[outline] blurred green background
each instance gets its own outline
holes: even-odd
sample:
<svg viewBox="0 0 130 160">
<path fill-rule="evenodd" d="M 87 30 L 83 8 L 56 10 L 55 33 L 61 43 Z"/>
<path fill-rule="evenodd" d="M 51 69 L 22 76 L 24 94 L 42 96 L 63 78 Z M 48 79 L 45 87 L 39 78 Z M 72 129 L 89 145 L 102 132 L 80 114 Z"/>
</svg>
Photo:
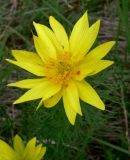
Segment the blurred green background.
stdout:
<svg viewBox="0 0 130 160">
<path fill-rule="evenodd" d="M 130 0 L 3 0 L 5 1 L 0 0 L 0 138 L 10 143 L 13 136 L 17 133 L 26 141 L 36 135 L 40 143 L 43 142 L 47 147 L 47 151 L 44 159 L 47 160 L 114 160 L 125 160 L 130 159 L 130 121 L 130 69 Z M 71 126 L 67 119 L 63 108 L 62 101 L 53 108 L 49 109 L 42 107 L 36 112 L 35 109 L 37 102 L 36 101 L 20 104 L 13 107 L 11 103 L 25 91 L 19 89 L 6 87 L 7 83 L 32 77 L 32 75 L 15 66 L 7 63 L 5 59 L 11 57 L 11 49 L 22 49 L 30 51 L 34 50 L 33 40 L 32 39 L 32 32 L 35 32 L 32 23 L 34 21 L 49 26 L 48 18 L 51 14 L 58 19 L 65 27 L 69 35 L 73 25 L 86 10 L 88 11 L 90 24 L 94 23 L 97 19 L 101 19 L 101 25 L 100 32 L 95 45 L 111 40 L 115 40 L 116 44 L 107 57 L 109 59 L 115 61 L 115 64 L 111 67 L 97 75 L 87 79 L 92 84 L 106 104 L 106 111 L 101 111 L 82 102 L 83 117 L 77 116 L 76 122 L 75 126 Z"/>
</svg>

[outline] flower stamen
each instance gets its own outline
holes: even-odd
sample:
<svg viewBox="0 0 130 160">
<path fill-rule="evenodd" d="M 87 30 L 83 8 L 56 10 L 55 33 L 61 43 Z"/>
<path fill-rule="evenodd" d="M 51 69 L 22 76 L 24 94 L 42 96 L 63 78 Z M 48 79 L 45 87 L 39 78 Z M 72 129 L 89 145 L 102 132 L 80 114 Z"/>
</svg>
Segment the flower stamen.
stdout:
<svg viewBox="0 0 130 160">
<path fill-rule="evenodd" d="M 52 60 L 52 58 L 45 66 L 45 74 L 48 79 L 49 80 L 56 84 L 60 84 L 64 86 L 68 86 L 67 85 L 69 81 L 72 77 L 73 71 L 73 65 L 67 53 L 65 53 L 63 54 L 59 56 L 58 56 L 56 60 Z"/>
</svg>

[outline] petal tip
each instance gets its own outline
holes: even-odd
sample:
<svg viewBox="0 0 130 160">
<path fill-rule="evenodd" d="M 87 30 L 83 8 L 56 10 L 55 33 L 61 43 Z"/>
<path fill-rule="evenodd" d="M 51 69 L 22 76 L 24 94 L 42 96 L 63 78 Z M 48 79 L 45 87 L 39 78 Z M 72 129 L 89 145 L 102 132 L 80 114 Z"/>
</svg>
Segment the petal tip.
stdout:
<svg viewBox="0 0 130 160">
<path fill-rule="evenodd" d="M 75 121 L 71 122 L 70 122 L 73 127 L 75 125 Z"/>
<path fill-rule="evenodd" d="M 103 112 L 105 110 L 105 106 L 104 105 L 101 109 Z"/>
<path fill-rule="evenodd" d="M 101 21 L 99 18 L 97 21 L 97 25 L 100 25 Z"/>
<path fill-rule="evenodd" d="M 20 102 L 17 100 L 13 102 L 13 105 L 18 104 Z"/>
<path fill-rule="evenodd" d="M 83 15 L 83 16 L 87 16 L 88 18 L 88 11 L 86 10 Z"/>
<path fill-rule="evenodd" d="M 78 114 L 81 116 L 83 116 L 82 111 Z"/>
<path fill-rule="evenodd" d="M 10 59 L 5 59 L 7 61 Z"/>
<path fill-rule="evenodd" d="M 5 86 L 13 86 L 11 84 L 13 83 L 10 83 Z"/>
<path fill-rule="evenodd" d="M 36 29 L 36 28 L 38 24 L 38 22 L 37 24 L 34 20 L 33 23 L 33 25 L 35 29 Z"/>
<path fill-rule="evenodd" d="M 112 48 L 115 44 L 116 46 L 116 41 L 112 41 Z"/>
<path fill-rule="evenodd" d="M 16 100 L 14 103 L 13 101 L 13 105 L 17 104 Z"/>
<path fill-rule="evenodd" d="M 41 106 L 37 106 L 36 109 L 37 112 Z"/>
<path fill-rule="evenodd" d="M 111 45 L 111 49 L 116 43 L 116 41 L 110 41 L 107 43 Z"/>
<path fill-rule="evenodd" d="M 103 101 L 102 104 L 100 107 L 100 109 L 104 111 L 105 109 L 105 105 Z"/>
<path fill-rule="evenodd" d="M 111 60 L 111 64 L 114 64 L 116 62 L 112 61 Z"/>
<path fill-rule="evenodd" d="M 9 59 L 4 59 L 8 62 L 10 63 L 14 60 Z"/>
<path fill-rule="evenodd" d="M 36 22 L 34 20 L 33 23 L 34 27 L 36 24 Z"/>
<path fill-rule="evenodd" d="M 51 17 L 50 15 L 49 20 L 51 20 L 55 19 L 52 15 Z"/>
<path fill-rule="evenodd" d="M 116 62 L 112 61 L 109 61 L 109 63 L 108 67 L 114 64 Z"/>
<path fill-rule="evenodd" d="M 14 138 L 15 139 L 20 138 L 21 139 L 19 135 L 17 133 Z"/>
<path fill-rule="evenodd" d="M 52 16 L 49 17 L 49 22 L 51 26 L 51 22 L 52 24 L 54 20 L 55 22 L 55 18 Z"/>
</svg>

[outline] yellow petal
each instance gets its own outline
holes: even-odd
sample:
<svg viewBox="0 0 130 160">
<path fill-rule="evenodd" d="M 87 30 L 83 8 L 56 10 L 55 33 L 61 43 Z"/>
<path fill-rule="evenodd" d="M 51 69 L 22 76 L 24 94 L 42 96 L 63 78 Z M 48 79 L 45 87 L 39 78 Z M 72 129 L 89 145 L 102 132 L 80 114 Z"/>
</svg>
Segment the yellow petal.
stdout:
<svg viewBox="0 0 130 160">
<path fill-rule="evenodd" d="M 35 149 L 34 155 L 31 160 L 42 160 L 40 159 L 44 156 L 45 152 L 45 149 L 46 147 L 42 147 L 42 144 L 40 144 L 36 146 Z M 44 153 L 43 153 L 41 158 L 40 155 L 41 157 L 41 152 L 43 148 L 44 148 Z"/>
<path fill-rule="evenodd" d="M 38 37 L 34 35 L 33 36 L 34 44 L 37 52 L 38 54 L 41 58 L 43 62 L 46 62 L 46 60 L 48 57 L 47 52 L 43 47 L 42 43 Z"/>
<path fill-rule="evenodd" d="M 25 147 L 23 141 L 20 136 L 16 135 L 14 138 L 13 145 L 15 150 L 19 155 L 23 156 L 24 151 Z"/>
<path fill-rule="evenodd" d="M 86 60 L 81 61 L 81 62 L 75 69 L 74 79 L 80 81 L 84 79 L 85 77 L 97 74 L 98 73 L 108 67 L 114 63 L 113 61 L 105 60 L 101 60 L 95 59 L 91 61 L 89 61 L 85 59 Z M 77 73 L 79 74 L 76 74 Z"/>
<path fill-rule="evenodd" d="M 69 50 L 69 46 L 68 37 L 66 32 L 64 28 L 54 17 L 50 16 L 49 23 L 50 21 L 50 25 L 54 32 L 59 43 L 62 45 L 64 50 L 67 51 Z"/>
<path fill-rule="evenodd" d="M 41 150 L 42 146 L 42 144 L 39 144 L 39 145 L 35 147 L 34 155 L 33 156 L 31 160 L 40 160 L 37 158 Z"/>
<path fill-rule="evenodd" d="M 37 107 L 36 108 L 36 112 L 43 104 L 43 99 L 41 99 L 40 102 L 39 102 Z"/>
<path fill-rule="evenodd" d="M 67 97 L 65 96 L 67 95 L 63 95 L 63 100 L 65 112 L 67 116 L 68 119 L 73 126 L 75 124 L 75 120 L 76 118 L 77 112 L 75 112 L 69 102 Z"/>
<path fill-rule="evenodd" d="M 94 60 L 95 59 L 99 59 L 99 60 L 103 58 L 105 55 L 106 57 L 107 52 L 108 53 L 115 43 L 115 41 L 111 41 L 100 45 L 91 51 L 90 50 L 89 55 L 88 53 L 84 59 L 87 61 Z"/>
<path fill-rule="evenodd" d="M 100 60 L 96 63 L 94 64 L 96 65 L 91 66 L 91 68 L 90 69 L 94 71 L 90 73 L 89 72 L 88 76 L 94 75 L 100 72 L 113 64 L 115 62 L 108 60 Z"/>
<path fill-rule="evenodd" d="M 59 91 L 61 87 L 60 85 L 56 85 L 52 83 L 45 79 L 43 82 L 43 83 L 40 84 L 26 92 L 26 93 L 13 103 L 16 104 L 21 103 L 23 102 L 32 100 L 36 99 L 43 98 L 43 100 L 47 99 L 54 95 L 55 94 Z"/>
<path fill-rule="evenodd" d="M 23 62 L 32 63 L 36 64 L 43 65 L 43 62 L 40 57 L 36 54 L 32 52 L 25 51 L 21 50 L 12 50 L 12 53 L 16 60 L 19 61 Z"/>
<path fill-rule="evenodd" d="M 41 78 L 39 79 L 31 79 L 23 80 L 13 83 L 8 84 L 8 86 L 18 87 L 21 88 L 25 88 L 30 89 L 42 83 L 44 80 L 45 79 Z"/>
<path fill-rule="evenodd" d="M 47 99 L 43 102 L 45 107 L 48 108 L 50 108 L 54 106 L 58 103 L 62 96 L 62 92 L 60 91 L 54 95 L 48 99 Z"/>
<path fill-rule="evenodd" d="M 84 79 L 84 78 L 92 73 L 93 73 L 93 71 L 91 67 L 92 66 L 96 64 L 97 60 L 91 61 L 83 61 L 85 60 L 81 61 L 77 67 L 75 69 L 74 73 L 75 73 L 73 78 L 76 80 L 80 81 Z"/>
<path fill-rule="evenodd" d="M 38 76 L 44 76 L 44 66 L 43 66 L 36 64 L 31 63 L 21 62 L 15 61 L 10 59 L 6 59 L 8 62 L 18 66 L 30 72 L 31 73 L 32 73 Z"/>
<path fill-rule="evenodd" d="M 75 81 L 71 81 L 71 83 L 70 81 L 68 85 L 65 89 L 64 87 L 63 94 L 63 96 L 66 98 L 68 102 L 70 107 L 73 108 L 73 109 L 75 112 L 80 114 L 81 116 L 82 114 L 80 105 L 78 91 L 76 86 L 74 82 Z"/>
<path fill-rule="evenodd" d="M 44 49 L 43 55 L 45 53 L 47 56 L 55 59 L 56 57 L 56 49 L 46 33 L 43 28 L 42 25 L 37 23 L 33 22 L 35 28 L 38 36 L 41 42 L 43 50 L 42 48 L 42 52 Z"/>
<path fill-rule="evenodd" d="M 3 160 L 14 160 L 15 154 L 14 150 L 6 143 L 2 140 L 0 140 L 0 159 Z"/>
<path fill-rule="evenodd" d="M 13 103 L 14 104 L 22 103 L 28 101 L 38 99 L 43 97 L 43 91 L 42 90 L 44 89 L 44 85 L 42 84 L 39 85 L 31 89 L 24 94 Z"/>
<path fill-rule="evenodd" d="M 86 35 L 89 28 L 88 15 L 86 11 L 83 16 L 77 21 L 73 28 L 72 32 L 70 36 L 69 43 L 70 41 L 70 50 L 74 56 L 76 49 L 78 45 L 79 47 L 80 41 L 82 41 L 83 37 Z"/>
<path fill-rule="evenodd" d="M 55 47 L 58 53 L 62 53 L 63 51 L 63 49 L 61 45 L 56 38 L 56 37 L 53 31 L 47 27 L 43 25 L 41 25 L 41 27 L 45 32 L 51 41 L 52 43 Z"/>
<path fill-rule="evenodd" d="M 105 106 L 104 104 L 96 92 L 91 86 L 90 84 L 84 81 L 80 82 L 76 82 L 79 94 L 79 96 L 81 99 L 82 100 L 87 103 L 98 108 L 102 110 L 105 110 Z"/>
<path fill-rule="evenodd" d="M 100 24 L 100 20 L 99 20 L 91 26 L 88 30 L 87 32 L 82 38 L 79 42 L 77 46 L 74 46 L 76 47 L 72 50 L 71 51 L 72 56 L 74 56 L 71 58 L 75 59 L 76 58 L 77 60 L 81 60 L 83 57 L 89 50 L 92 46 L 95 41 L 99 31 Z M 78 40 L 78 37 L 74 37 L 77 38 Z"/>
<path fill-rule="evenodd" d="M 28 143 L 25 149 L 23 157 L 25 157 L 22 159 L 32 159 L 34 155 L 35 148 L 36 142 L 36 137 L 35 137 L 31 139 Z"/>
<path fill-rule="evenodd" d="M 46 147 L 42 147 L 40 152 L 36 160 L 41 160 L 44 155 L 46 151 Z"/>
</svg>

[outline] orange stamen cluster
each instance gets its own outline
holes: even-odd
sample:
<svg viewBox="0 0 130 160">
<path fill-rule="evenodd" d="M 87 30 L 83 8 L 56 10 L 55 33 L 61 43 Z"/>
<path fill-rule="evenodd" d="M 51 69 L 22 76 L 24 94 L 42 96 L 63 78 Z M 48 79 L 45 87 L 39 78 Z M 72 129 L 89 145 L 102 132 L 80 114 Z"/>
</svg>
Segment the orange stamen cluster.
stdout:
<svg viewBox="0 0 130 160">
<path fill-rule="evenodd" d="M 49 60 L 45 66 L 45 75 L 48 79 L 49 80 L 54 83 L 56 84 L 60 84 L 64 86 L 65 88 L 68 84 L 68 83 L 72 78 L 74 71 L 74 65 L 71 60 L 69 54 L 65 53 L 63 54 L 59 56 L 58 56 L 56 60 L 52 59 Z"/>
</svg>

